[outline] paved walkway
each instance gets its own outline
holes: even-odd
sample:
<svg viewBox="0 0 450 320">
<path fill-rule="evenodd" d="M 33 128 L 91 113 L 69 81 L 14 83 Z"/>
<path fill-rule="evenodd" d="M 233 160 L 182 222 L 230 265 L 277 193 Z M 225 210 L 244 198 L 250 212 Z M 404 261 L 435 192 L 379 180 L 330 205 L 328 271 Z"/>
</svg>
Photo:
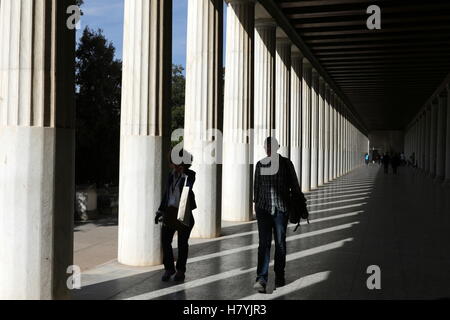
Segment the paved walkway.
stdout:
<svg viewBox="0 0 450 320">
<path fill-rule="evenodd" d="M 222 238 L 210 240 L 192 240 L 186 281 L 182 284 L 161 282 L 162 267 L 137 268 L 124 266 L 112 261 L 84 272 L 82 276 L 83 289 L 74 292 L 74 299 L 308 299 L 405 299 L 426 298 L 437 299 L 450 297 L 450 190 L 446 191 L 425 176 L 409 169 L 402 168 L 399 176 L 385 175 L 377 165 L 358 169 L 334 182 L 308 194 L 311 217 L 311 224 L 302 226 L 300 232 L 294 233 L 291 225 L 288 236 L 287 286 L 273 290 L 273 269 L 270 275 L 269 294 L 255 294 L 252 287 L 255 276 L 257 253 L 257 227 L 256 222 L 224 227 Z M 381 270 L 381 290 L 368 290 L 367 285 L 367 267 L 377 265 Z"/>
</svg>

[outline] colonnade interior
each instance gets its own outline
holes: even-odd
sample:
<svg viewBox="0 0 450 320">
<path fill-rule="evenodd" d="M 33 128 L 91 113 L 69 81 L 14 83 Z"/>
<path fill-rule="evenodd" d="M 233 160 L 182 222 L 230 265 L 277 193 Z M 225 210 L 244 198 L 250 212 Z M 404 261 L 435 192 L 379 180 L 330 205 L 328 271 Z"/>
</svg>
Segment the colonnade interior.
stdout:
<svg viewBox="0 0 450 320">
<path fill-rule="evenodd" d="M 449 298 L 450 204 L 450 7 L 448 1 L 395 1 L 381 6 L 381 30 L 367 27 L 367 1 L 233 0 L 221 0 L 188 0 L 184 148 L 192 154 L 197 178 L 194 190 L 197 204 L 186 281 L 182 284 L 166 284 L 159 282 L 162 274 L 161 229 L 153 220 L 160 204 L 168 171 L 167 157 L 172 141 L 170 110 L 172 51 L 172 10 L 178 0 L 125 0 L 120 153 L 119 216 L 117 234 L 117 255 L 113 260 L 82 273 L 82 289 L 68 289 L 69 269 L 74 263 L 75 124 L 74 73 L 75 31 L 67 27 L 67 8 L 75 2 L 70 0 L 0 0 L 0 299 L 310 299 Z M 270 135 L 280 142 L 279 153 L 293 162 L 300 186 L 308 201 L 311 224 L 302 223 L 300 232 L 288 231 L 287 286 L 264 295 L 251 291 L 256 269 L 258 237 L 253 204 L 254 165 L 265 156 L 264 141 Z M 398 174 L 385 174 L 375 155 L 404 156 Z M 367 288 L 368 270 L 375 265 L 382 274 L 382 288 Z"/>
</svg>

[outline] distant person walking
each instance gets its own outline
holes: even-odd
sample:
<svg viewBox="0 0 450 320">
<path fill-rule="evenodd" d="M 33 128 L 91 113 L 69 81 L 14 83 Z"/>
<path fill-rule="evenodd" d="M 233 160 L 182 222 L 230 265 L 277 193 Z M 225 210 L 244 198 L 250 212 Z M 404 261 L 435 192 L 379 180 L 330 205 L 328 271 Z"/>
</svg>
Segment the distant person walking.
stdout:
<svg viewBox="0 0 450 320">
<path fill-rule="evenodd" d="M 414 168 L 418 167 L 416 165 L 415 152 L 413 152 L 410 157 L 409 164 L 411 166 Z"/>
<path fill-rule="evenodd" d="M 396 154 L 392 157 L 391 161 L 391 165 L 393 170 L 393 174 L 396 175 L 397 175 L 398 171 L 398 167 L 402 164 L 401 158 L 402 157 L 397 154 Z"/>
<path fill-rule="evenodd" d="M 256 282 L 253 288 L 261 293 L 265 293 L 268 280 L 270 257 L 270 252 L 272 240 L 272 233 L 274 233 L 275 239 L 275 263 L 274 267 L 275 275 L 275 283 L 276 287 L 281 287 L 285 285 L 286 245 L 286 235 L 289 218 L 288 209 L 290 196 L 291 192 L 303 196 L 300 188 L 295 169 L 291 161 L 277 153 L 279 145 L 276 139 L 268 137 L 265 142 L 265 146 L 267 157 L 257 163 L 255 172 L 254 197 L 259 236 L 257 275 Z M 279 169 L 273 171 L 271 168 Z"/>
<path fill-rule="evenodd" d="M 388 153 L 385 153 L 382 158 L 381 161 L 383 165 L 384 169 L 384 173 L 387 174 L 389 173 L 390 157 Z"/>
<path fill-rule="evenodd" d="M 366 153 L 364 158 L 366 166 L 367 165 L 368 166 L 370 161 L 370 157 L 368 153 Z"/>
<path fill-rule="evenodd" d="M 163 254 L 163 260 L 165 271 L 161 281 L 167 282 L 175 274 L 174 281 L 184 281 L 189 248 L 188 242 L 190 235 L 195 223 L 192 211 L 197 208 L 195 200 L 195 196 L 192 190 L 196 179 L 196 173 L 189 169 L 193 160 L 191 155 L 184 150 L 181 150 L 179 155 L 181 159 L 190 159 L 187 164 L 183 160 L 181 164 L 175 164 L 170 156 L 170 167 L 172 170 L 170 174 L 165 192 L 160 206 L 155 218 L 155 223 L 163 222 L 161 235 Z M 186 214 L 188 215 L 189 225 L 185 225 L 178 220 L 178 210 L 180 203 L 180 199 L 184 187 L 189 187 L 189 193 Z M 172 243 L 176 231 L 178 235 L 178 256 L 177 263 L 175 268 Z"/>
</svg>

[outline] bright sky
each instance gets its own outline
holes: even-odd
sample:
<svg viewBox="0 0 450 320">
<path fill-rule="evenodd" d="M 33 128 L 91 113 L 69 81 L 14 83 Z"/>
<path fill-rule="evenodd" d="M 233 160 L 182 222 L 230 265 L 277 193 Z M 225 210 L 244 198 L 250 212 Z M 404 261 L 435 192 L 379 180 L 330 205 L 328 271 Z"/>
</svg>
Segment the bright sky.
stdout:
<svg viewBox="0 0 450 320">
<path fill-rule="evenodd" d="M 116 48 L 117 58 L 122 59 L 123 25 L 124 0 L 85 0 L 82 8 L 84 15 L 81 19 L 81 29 L 76 33 L 79 38 L 85 26 L 88 26 L 92 29 L 96 30 L 99 28 L 103 29 L 106 38 L 113 43 Z M 173 63 L 185 66 L 186 56 L 186 39 L 187 17 L 187 4 L 188 0 L 173 0 Z"/>
</svg>

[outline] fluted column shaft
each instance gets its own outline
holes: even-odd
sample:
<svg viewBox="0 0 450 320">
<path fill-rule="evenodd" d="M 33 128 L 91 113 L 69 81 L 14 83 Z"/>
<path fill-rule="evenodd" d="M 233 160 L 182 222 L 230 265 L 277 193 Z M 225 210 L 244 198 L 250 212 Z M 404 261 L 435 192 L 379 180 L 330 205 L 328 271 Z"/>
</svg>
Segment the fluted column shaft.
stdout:
<svg viewBox="0 0 450 320">
<path fill-rule="evenodd" d="M 348 126 L 347 115 L 345 110 L 345 106 L 344 104 L 343 121 L 343 154 L 342 156 L 343 160 L 342 164 L 342 169 L 343 175 L 347 174 L 347 163 L 348 157 L 347 159 L 348 145 Z"/>
<path fill-rule="evenodd" d="M 446 106 L 447 110 L 446 132 L 445 151 L 445 180 L 444 182 L 446 186 L 450 187 L 450 84 L 447 84 L 447 89 L 446 87 L 447 93 L 447 102 Z"/>
<path fill-rule="evenodd" d="M 324 184 L 325 156 L 325 84 L 322 78 L 320 78 L 319 87 L 319 108 L 318 112 L 319 120 L 319 131 L 318 138 L 319 136 L 318 150 L 319 148 L 318 157 L 318 186 L 322 186 Z"/>
<path fill-rule="evenodd" d="M 221 0 L 189 0 L 188 5 L 188 12 L 186 72 L 185 129 L 184 148 L 193 155 L 193 165 L 191 169 L 196 172 L 196 181 L 195 185 L 197 209 L 193 212 L 196 223 L 192 233 L 192 237 L 203 238 L 212 238 L 220 235 L 221 225 L 221 168 L 217 156 L 221 153 L 218 133 L 215 129 L 222 131 L 222 83 L 223 7 Z"/>
<path fill-rule="evenodd" d="M 338 177 L 342 176 L 342 157 L 343 151 L 342 153 L 343 139 L 343 123 L 342 110 L 342 106 L 339 99 L 338 99 L 337 103 L 338 117 L 338 130 L 337 134 L 338 138 L 338 142 L 337 150 L 338 148 L 337 159 L 337 175 Z"/>
<path fill-rule="evenodd" d="M 330 145 L 330 134 L 332 126 L 330 121 L 331 117 L 330 104 L 330 90 L 328 84 L 326 84 L 325 91 L 325 106 L 324 104 L 325 112 L 324 110 L 325 118 L 324 122 L 325 130 L 325 137 L 324 144 L 325 142 L 324 151 L 325 156 L 324 161 L 324 183 L 328 183 L 331 180 L 330 175 L 331 170 L 330 154 L 331 150 Z"/>
<path fill-rule="evenodd" d="M 270 19 L 258 19 L 255 23 L 255 91 L 254 126 L 254 164 L 266 157 L 266 153 L 264 149 L 264 142 L 267 137 L 274 135 L 275 123 L 275 61 L 276 39 L 276 24 L 274 20 Z"/>
<path fill-rule="evenodd" d="M 290 146 L 290 158 L 294 166 L 299 183 L 301 185 L 302 162 L 301 164 L 302 158 L 301 156 L 302 152 L 302 79 L 303 61 L 302 54 L 293 52 L 291 59 L 291 75 L 290 106 L 291 110 L 290 121 L 290 131 L 291 135 Z"/>
<path fill-rule="evenodd" d="M 289 157 L 290 127 L 290 80 L 291 58 L 291 42 L 287 39 L 282 38 L 277 39 L 276 50 L 276 79 L 275 110 L 276 132 L 276 136 L 280 145 L 279 153 L 285 157 Z"/>
<path fill-rule="evenodd" d="M 311 104 L 312 90 L 311 86 L 312 74 L 312 69 L 311 64 L 304 59 L 303 67 L 302 86 L 302 191 L 306 192 L 311 190 Z"/>
<path fill-rule="evenodd" d="M 252 152 L 253 144 L 251 131 L 253 125 L 254 85 L 253 79 L 254 61 L 254 27 L 255 3 L 251 0 L 230 0 L 228 1 L 227 17 L 226 62 L 224 103 L 223 178 L 222 211 L 223 219 L 230 221 L 249 221 L 253 218 L 252 201 L 253 177 Z"/>
<path fill-rule="evenodd" d="M 426 120 L 426 116 L 423 112 L 420 118 L 420 132 L 419 151 L 419 155 L 418 153 L 419 161 L 419 167 L 421 170 L 425 170 L 425 159 L 424 154 L 426 137 L 425 130 Z"/>
<path fill-rule="evenodd" d="M 338 158 L 337 160 L 338 148 L 338 118 L 337 101 L 335 93 L 333 91 L 332 98 L 332 111 L 333 117 L 332 118 L 333 123 L 332 142 L 333 149 L 332 158 L 332 177 L 334 181 L 337 177 L 337 164 Z"/>
<path fill-rule="evenodd" d="M 316 70 L 313 68 L 312 77 L 312 87 L 311 110 L 311 189 L 315 190 L 318 186 L 318 165 L 319 143 L 319 76 Z"/>
<path fill-rule="evenodd" d="M 437 134 L 438 126 L 438 103 L 433 102 L 432 104 L 431 117 L 431 123 L 430 144 L 430 175 L 433 177 L 437 176 L 436 175 L 436 168 L 437 160 L 436 162 L 437 150 L 437 140 L 438 132 Z"/>
<path fill-rule="evenodd" d="M 450 83 L 448 83 L 447 86 L 447 105 L 446 103 L 447 112 L 445 134 L 445 151 L 444 155 L 445 159 L 445 167 L 444 172 L 445 170 L 444 179 L 444 184 L 446 187 L 450 187 Z"/>
<path fill-rule="evenodd" d="M 445 176 L 445 164 L 446 142 L 446 133 L 447 111 L 447 98 L 444 94 L 439 97 L 438 115 L 437 122 L 438 120 L 437 129 L 437 141 L 436 164 L 436 180 L 440 181 L 444 180 Z"/>
<path fill-rule="evenodd" d="M 120 171 L 119 200 L 119 226 L 118 261 L 124 265 L 140 266 L 157 265 L 161 263 L 160 226 L 155 225 L 154 216 L 160 204 L 163 190 L 166 180 L 170 141 L 170 112 L 167 106 L 170 100 L 171 52 L 171 22 L 172 14 L 171 1 L 157 0 L 126 0 L 124 16 L 124 46 L 122 92 Z"/>
<path fill-rule="evenodd" d="M 75 3 L 68 0 L 30 1 L 2 0 L 0 7 L 0 215 L 0 299 L 12 299 L 16 300 L 61 299 L 69 297 L 67 268 L 73 264 L 74 170 L 75 115 L 74 72 L 75 32 L 66 27 L 67 7 Z"/>
<path fill-rule="evenodd" d="M 424 152 L 425 164 L 425 171 L 427 174 L 431 172 L 431 163 L 430 159 L 431 149 L 431 122 L 432 124 L 431 117 L 431 109 L 428 107 L 426 111 L 426 120 L 425 135 L 426 133 L 425 142 L 425 148 Z"/>
</svg>

